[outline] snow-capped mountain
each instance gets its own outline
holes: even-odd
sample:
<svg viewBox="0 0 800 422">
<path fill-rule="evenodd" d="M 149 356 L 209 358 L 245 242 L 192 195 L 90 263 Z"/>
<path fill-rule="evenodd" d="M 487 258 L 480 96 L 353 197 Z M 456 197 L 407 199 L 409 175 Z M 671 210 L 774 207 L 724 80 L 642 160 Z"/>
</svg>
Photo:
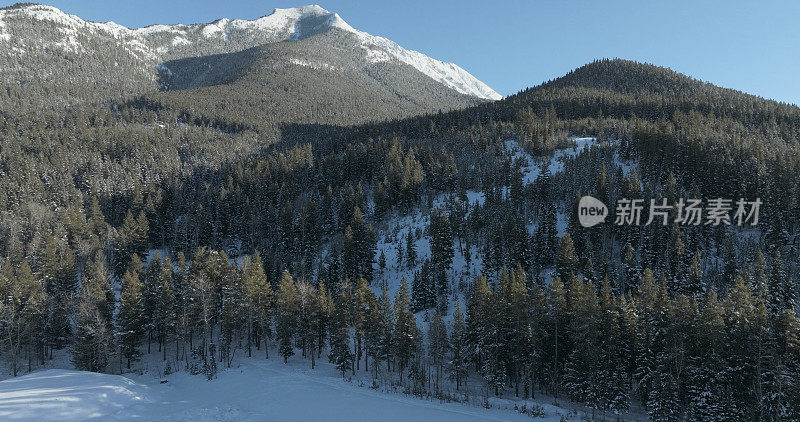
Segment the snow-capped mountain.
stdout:
<svg viewBox="0 0 800 422">
<path fill-rule="evenodd" d="M 365 53 L 365 66 L 381 62 L 396 61 L 407 64 L 441 84 L 460 93 L 483 99 L 495 100 L 503 97 L 457 65 L 436 60 L 416 51 L 407 50 L 390 40 L 354 29 L 338 15 L 315 5 L 286 9 L 275 9 L 272 14 L 253 20 L 220 19 L 212 22 L 187 25 L 154 25 L 136 29 L 130 29 L 112 22 L 99 23 L 87 21 L 51 6 L 32 4 L 19 4 L 0 10 L 0 45 L 6 44 L 6 54 L 0 53 L 10 59 L 8 64 L 0 57 L 0 67 L 12 74 L 17 64 L 17 71 L 24 71 L 24 66 L 19 66 L 25 57 L 35 57 L 44 51 L 83 55 L 99 55 L 97 48 L 107 51 L 114 43 L 118 47 L 113 59 L 99 67 L 131 66 L 129 62 L 139 62 L 138 68 L 147 72 L 147 78 L 134 78 L 144 85 L 157 79 L 157 67 L 165 61 L 183 58 L 235 52 L 270 43 L 301 40 L 335 29 L 353 34 L 358 43 L 354 45 Z"/>
<path fill-rule="evenodd" d="M 153 46 L 158 53 L 169 57 L 182 56 L 198 46 L 208 49 L 208 53 L 215 53 L 227 46 L 235 45 L 252 46 L 272 42 L 302 39 L 325 32 L 331 28 L 336 28 L 355 34 L 360 42 L 360 47 L 368 52 L 371 63 L 395 59 L 412 66 L 424 74 L 452 89 L 464 94 L 486 99 L 495 100 L 502 98 L 501 95 L 457 65 L 436 60 L 416 51 L 405 49 L 391 40 L 354 29 L 337 14 L 328 11 L 317 5 L 311 5 L 287 9 L 275 9 L 272 14 L 252 21 L 221 19 L 210 23 L 189 25 L 155 25 L 131 31 L 134 39 L 144 40 L 146 44 Z"/>
</svg>

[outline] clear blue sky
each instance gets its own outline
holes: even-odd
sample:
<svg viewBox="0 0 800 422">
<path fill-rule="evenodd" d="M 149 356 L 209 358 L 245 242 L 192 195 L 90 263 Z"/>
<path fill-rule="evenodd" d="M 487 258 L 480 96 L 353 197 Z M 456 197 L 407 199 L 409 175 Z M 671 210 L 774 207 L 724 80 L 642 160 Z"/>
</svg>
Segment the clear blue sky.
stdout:
<svg viewBox="0 0 800 422">
<path fill-rule="evenodd" d="M 596 58 L 617 57 L 655 63 L 722 86 L 800 105 L 800 1 L 753 2 L 736 0 L 713 2 L 586 1 L 424 0 L 387 1 L 325 0 L 308 0 L 338 14 L 355 28 L 392 39 L 407 48 L 417 50 L 437 59 L 455 62 L 502 94 L 507 95 L 559 76 Z M 257 1 L 237 0 L 138 0 L 132 1 L 51 0 L 42 2 L 95 22 L 112 20 L 129 28 L 155 24 L 208 22 L 220 17 L 254 19 L 270 13 L 276 7 L 284 8 L 307 4 L 302 0 Z M 0 5 L 9 5 L 12 1 L 0 0 Z"/>
</svg>

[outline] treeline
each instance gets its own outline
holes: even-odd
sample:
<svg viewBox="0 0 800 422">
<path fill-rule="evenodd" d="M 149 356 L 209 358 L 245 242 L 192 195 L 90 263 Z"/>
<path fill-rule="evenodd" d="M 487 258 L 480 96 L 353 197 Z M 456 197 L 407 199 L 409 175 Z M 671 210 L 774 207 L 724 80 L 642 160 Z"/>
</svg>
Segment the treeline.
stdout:
<svg viewBox="0 0 800 422">
<path fill-rule="evenodd" d="M 649 318 L 662 325 L 645 335 L 665 360 L 649 358 L 647 377 L 637 369 L 641 343 L 630 343 L 618 350 L 634 360 L 621 375 L 626 394 L 615 400 L 600 395 L 600 380 L 612 377 L 593 365 L 606 359 L 584 350 L 579 357 L 589 365 L 573 372 L 572 349 L 597 338 L 570 337 L 573 329 L 596 328 L 607 312 L 595 311 L 582 319 L 567 316 L 550 325 L 559 335 L 534 327 L 528 337 L 559 344 L 551 357 L 538 349 L 517 354 L 471 356 L 469 377 L 460 375 L 455 385 L 482 375 L 482 387 L 534 391 L 563 394 L 594 409 L 621 410 L 638 401 L 656 416 L 670 418 L 669 410 L 700 420 L 691 403 L 708 399 L 709 413 L 731 419 L 792 420 L 797 410 L 783 403 L 796 402 L 796 304 L 798 268 L 797 232 L 800 215 L 797 108 L 699 84 L 665 69 L 617 61 L 600 61 L 555 82 L 500 101 L 457 111 L 350 127 L 262 120 L 257 101 L 246 112 L 234 107 L 224 88 L 161 94 L 108 107 L 81 107 L 62 113 L 0 113 L 0 251 L 2 256 L 4 356 L 13 357 L 15 373 L 43 362 L 57 349 L 91 347 L 74 351 L 84 368 L 109 368 L 121 356 L 125 368 L 146 345 L 185 362 L 194 354 L 198 372 L 212 372 L 214 363 L 230 361 L 236 350 L 277 342 L 279 326 L 295 325 L 299 312 L 279 325 L 276 301 L 248 303 L 243 292 L 248 265 L 241 259 L 258 254 L 272 294 L 258 293 L 276 299 L 285 271 L 303 281 L 318 299 L 323 285 L 336 308 L 341 291 L 382 282 L 380 271 L 391 265 L 411 269 L 408 309 L 451 316 L 455 297 L 472 297 L 477 287 L 452 268 L 456 255 L 466 261 L 479 255 L 490 298 L 503 298 L 504 269 L 520 267 L 524 273 L 526 319 L 547 310 L 553 271 L 576 302 L 601 303 L 607 283 L 618 317 L 632 309 L 637 330 L 651 277 L 659 304 Z M 619 198 L 661 199 L 694 198 L 763 199 L 760 226 L 747 230 L 699 225 L 599 226 L 588 231 L 578 224 L 574 205 L 581 194 L 592 194 L 611 206 Z M 391 240 L 401 258 L 391 263 L 375 247 L 385 223 L 427 208 L 428 225 Z M 549 152 L 568 145 L 570 134 L 598 136 L 597 146 L 564 159 L 551 174 Z M 183 301 L 192 310 L 180 331 L 163 328 L 167 306 L 157 304 L 166 284 L 164 303 Z M 702 391 L 688 378 L 689 357 L 722 368 Z M 332 345 L 328 326 L 326 345 L 343 367 L 361 362 L 357 346 Z M 197 252 L 139 265 L 134 258 L 154 249 Z M 426 375 L 407 360 L 401 372 L 395 355 L 391 369 L 406 382 Z M 366 356 L 366 332 L 358 334 L 353 321 L 340 323 Z M 494 342 L 512 332 L 501 321 L 485 321 Z M 712 312 L 714 331 L 699 322 L 711 308 L 713 291 L 722 310 Z M 529 158 L 509 153 L 508 140 L 516 140 Z M 416 250 L 421 235 L 430 239 L 431 254 Z M 638 333 L 619 334 L 620 342 L 643 342 Z M 252 78 L 230 92 L 257 91 Z M 200 283 L 195 297 L 183 290 L 188 283 Z M 309 116 L 286 113 L 287 120 L 300 122 Z M 415 342 L 420 364 L 431 366 Z M 471 339 L 471 351 L 490 347 Z M 524 277 L 516 270 L 504 272 L 509 279 Z M 733 353 L 757 343 L 745 356 Z M 633 74 L 635 86 L 621 80 Z M 544 305 L 531 303 L 543 294 Z M 571 244 L 572 254 L 559 252 Z"/>
<path fill-rule="evenodd" d="M 154 254 L 146 265 L 135 254 L 124 272 L 118 305 L 112 290 L 112 277 L 101 252 L 88 262 L 80 287 L 67 297 L 78 304 L 60 316 L 75 319 L 70 350 L 76 368 L 95 371 L 135 369 L 143 354 L 158 353 L 168 371 L 185 369 L 214 378 L 219 364 L 229 366 L 237 353 L 269 358 L 271 348 L 285 361 L 298 353 L 313 366 L 324 355 L 345 375 L 361 371 L 404 388 L 410 393 L 457 400 L 459 394 L 488 395 L 510 393 L 526 399 L 542 393 L 562 396 L 602 413 L 627 414 L 634 401 L 642 403 L 653 420 L 793 420 L 800 416 L 798 405 L 800 366 L 800 322 L 793 308 L 794 297 L 781 290 L 783 273 L 777 269 L 769 270 L 760 255 L 722 298 L 714 289 L 702 294 L 670 294 L 665 276 L 643 269 L 628 294 L 616 294 L 609 280 L 588 278 L 578 269 L 569 234 L 561 238 L 552 281 L 547 286 L 528 279 L 522 267 L 502 271 L 497 278 L 478 277 L 469 292 L 465 310 L 457 303 L 448 325 L 438 310 L 429 315 L 427 323 L 419 324 L 413 313 L 410 288 L 404 280 L 393 299 L 384 284 L 377 296 L 362 277 L 353 282 L 341 278 L 333 287 L 324 281 L 295 280 L 287 271 L 277 278 L 266 275 L 259 253 L 235 263 L 222 252 L 200 248 L 189 262 L 181 252 L 173 260 Z M 4 261 L 0 277 L 4 300 L 1 312 L 5 355 L 11 359 L 16 372 L 27 359 L 29 368 L 43 362 L 52 344 L 46 286 L 34 276 L 26 262 L 16 266 Z"/>
</svg>

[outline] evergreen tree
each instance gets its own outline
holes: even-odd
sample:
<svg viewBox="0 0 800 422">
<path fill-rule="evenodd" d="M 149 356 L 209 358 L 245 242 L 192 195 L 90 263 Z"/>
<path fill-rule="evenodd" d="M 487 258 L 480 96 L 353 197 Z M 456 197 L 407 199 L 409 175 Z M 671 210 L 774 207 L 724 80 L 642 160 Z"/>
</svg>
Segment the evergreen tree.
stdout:
<svg viewBox="0 0 800 422">
<path fill-rule="evenodd" d="M 349 317 L 347 310 L 347 299 L 341 294 L 337 299 L 332 317 L 330 329 L 330 344 L 329 361 L 334 364 L 344 377 L 346 371 L 353 368 L 354 356 L 351 347 Z"/>
<path fill-rule="evenodd" d="M 417 259 L 417 253 L 415 240 L 411 229 L 407 232 L 406 241 L 406 245 L 405 250 L 406 256 L 406 260 L 408 267 L 412 267 L 416 265 Z M 399 260 L 402 254 L 397 256 Z"/>
<path fill-rule="evenodd" d="M 466 324 L 460 301 L 458 301 L 453 316 L 453 321 L 451 341 L 451 358 L 448 364 L 448 370 L 450 375 L 450 379 L 456 381 L 456 389 L 459 390 L 463 381 L 465 384 L 467 378 L 470 359 L 469 335 Z"/>
<path fill-rule="evenodd" d="M 441 388 L 440 383 L 445 364 L 447 360 L 450 348 L 450 344 L 446 327 L 440 313 L 435 313 L 428 329 L 428 354 L 432 364 L 436 370 L 436 377 L 434 381 L 434 388 L 437 393 L 441 392 Z"/>
<path fill-rule="evenodd" d="M 772 315 L 777 315 L 789 307 L 786 300 L 790 295 L 787 288 L 789 284 L 785 270 L 783 266 L 783 262 L 780 251 L 776 248 L 773 258 L 768 282 L 767 293 L 767 308 Z"/>
<path fill-rule="evenodd" d="M 44 285 L 35 279 L 27 262 L 23 261 L 15 270 L 8 262 L 4 263 L 0 277 L 3 301 L 0 307 L 0 322 L 3 328 L 3 341 L 7 349 L 7 355 L 11 362 L 13 375 L 17 376 L 21 369 L 19 361 L 24 351 L 29 356 L 28 370 L 31 371 L 31 362 L 30 358 L 35 351 L 30 349 L 36 346 L 43 327 L 44 318 L 46 310 L 46 296 Z"/>
<path fill-rule="evenodd" d="M 624 246 L 623 259 L 624 282 L 622 286 L 622 292 L 626 293 L 635 291 L 638 284 L 641 269 L 636 258 L 635 251 L 629 242 Z"/>
<path fill-rule="evenodd" d="M 560 239 L 558 254 L 556 260 L 556 269 L 558 274 L 562 280 L 569 280 L 574 276 L 578 263 L 578 259 L 576 255 L 571 236 L 567 233 Z"/>
<path fill-rule="evenodd" d="M 255 251 L 251 259 L 245 263 L 242 283 L 248 312 L 248 355 L 251 355 L 251 345 L 252 339 L 256 339 L 256 345 L 259 349 L 263 338 L 265 352 L 265 356 L 269 358 L 269 353 L 268 340 L 271 336 L 271 310 L 273 298 L 273 292 L 264 272 L 262 261 L 259 252 Z"/>
<path fill-rule="evenodd" d="M 174 335 L 177 324 L 175 310 L 175 294 L 173 291 L 173 268 L 171 260 L 166 258 L 160 270 L 159 280 L 162 282 L 158 292 L 155 320 L 155 328 L 157 335 L 159 344 L 163 354 L 163 360 L 167 360 L 167 343 L 171 340 Z"/>
<path fill-rule="evenodd" d="M 312 285 L 306 282 L 302 281 L 297 283 L 298 301 L 298 316 L 297 333 L 298 343 L 302 351 L 303 358 L 311 358 L 312 370 L 316 364 L 316 359 L 320 305 L 316 291 Z"/>
<path fill-rule="evenodd" d="M 88 263 L 86 267 L 86 273 L 82 281 L 81 292 L 75 317 L 75 338 L 70 349 L 73 364 L 79 369 L 96 372 L 103 372 L 107 369 L 110 357 L 114 350 L 114 339 L 113 320 L 114 298 L 109 279 L 106 273 L 101 254 L 98 253 L 94 260 Z"/>
<path fill-rule="evenodd" d="M 416 341 L 417 329 L 415 317 L 411 310 L 410 303 L 410 297 L 408 285 L 404 278 L 394 300 L 394 313 L 395 317 L 394 336 L 395 355 L 397 359 L 398 370 L 402 381 L 404 371 L 409 367 L 416 350 Z"/>
<path fill-rule="evenodd" d="M 691 264 L 689 268 L 687 279 L 685 286 L 676 292 L 693 296 L 696 296 L 703 292 L 703 273 L 701 261 L 702 257 L 699 250 L 694 253 Z"/>
<path fill-rule="evenodd" d="M 139 349 L 145 330 L 143 311 L 143 300 L 142 293 L 143 287 L 137 272 L 126 271 L 122 280 L 122 291 L 117 319 L 117 328 L 119 335 L 119 343 L 122 355 L 127 361 L 127 368 L 131 369 L 131 362 L 137 361 L 142 354 Z"/>
<path fill-rule="evenodd" d="M 84 289 L 79 300 L 76 318 L 76 330 L 74 342 L 70 350 L 72 357 L 72 362 L 77 369 L 96 372 L 104 372 L 108 366 L 110 356 L 113 350 L 113 332 L 109 331 L 108 323 L 89 293 Z"/>
<path fill-rule="evenodd" d="M 454 256 L 453 241 L 451 226 L 448 215 L 439 209 L 436 209 L 431 213 L 429 230 L 431 249 L 431 262 L 435 270 L 446 270 L 450 268 Z"/>
<path fill-rule="evenodd" d="M 275 317 L 276 333 L 279 344 L 280 353 L 284 360 L 284 364 L 288 362 L 288 358 L 294 355 L 294 349 L 293 340 L 296 334 L 298 315 L 298 293 L 293 280 L 288 271 L 284 271 L 279 283 L 279 287 L 275 299 Z"/>
<path fill-rule="evenodd" d="M 233 342 L 240 328 L 246 319 L 244 312 L 245 306 L 245 300 L 241 277 L 239 272 L 234 268 L 228 266 L 226 261 L 220 270 L 223 270 L 220 300 L 220 333 L 218 337 L 220 341 L 219 348 L 221 360 L 225 361 L 227 366 L 230 367 L 233 357 Z"/>
<path fill-rule="evenodd" d="M 381 288 L 381 293 L 378 298 L 378 311 L 381 315 L 379 319 L 380 325 L 376 329 L 379 333 L 378 343 L 376 346 L 376 353 L 378 357 L 377 361 L 385 361 L 390 370 L 390 362 L 395 350 L 395 339 L 394 335 L 395 319 L 395 313 L 388 293 L 386 283 Z M 376 361 L 376 370 L 378 365 Z"/>
<path fill-rule="evenodd" d="M 326 343 L 326 339 L 331 327 L 334 309 L 334 304 L 333 299 L 323 283 L 319 283 L 319 287 L 317 290 L 318 296 L 317 301 L 319 305 L 317 332 L 317 357 L 319 358 Z"/>
</svg>

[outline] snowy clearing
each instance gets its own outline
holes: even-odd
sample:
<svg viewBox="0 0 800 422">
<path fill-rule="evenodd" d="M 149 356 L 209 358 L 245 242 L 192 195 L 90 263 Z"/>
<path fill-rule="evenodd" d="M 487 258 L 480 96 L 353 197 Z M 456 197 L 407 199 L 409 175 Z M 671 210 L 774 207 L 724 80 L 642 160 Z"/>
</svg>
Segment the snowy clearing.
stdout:
<svg viewBox="0 0 800 422">
<path fill-rule="evenodd" d="M 389 393 L 371 389 L 357 381 L 345 382 L 331 365 L 321 364 L 314 370 L 309 369 L 308 361 L 296 358 L 286 365 L 276 358 L 266 360 L 251 358 L 241 360 L 237 367 L 221 371 L 217 379 L 207 382 L 202 375 L 191 375 L 183 371 L 161 378 L 151 372 L 140 375 L 129 374 L 125 376 L 101 374 L 73 370 L 51 369 L 0 382 L 0 420 L 75 421 L 89 420 L 246 421 L 311 421 L 315 420 L 338 421 L 513 421 L 532 420 L 528 416 L 506 409 L 486 409 L 471 405 L 424 400 L 399 393 Z M 563 410 L 549 405 L 542 405 L 547 412 L 546 420 L 559 420 Z"/>
</svg>

